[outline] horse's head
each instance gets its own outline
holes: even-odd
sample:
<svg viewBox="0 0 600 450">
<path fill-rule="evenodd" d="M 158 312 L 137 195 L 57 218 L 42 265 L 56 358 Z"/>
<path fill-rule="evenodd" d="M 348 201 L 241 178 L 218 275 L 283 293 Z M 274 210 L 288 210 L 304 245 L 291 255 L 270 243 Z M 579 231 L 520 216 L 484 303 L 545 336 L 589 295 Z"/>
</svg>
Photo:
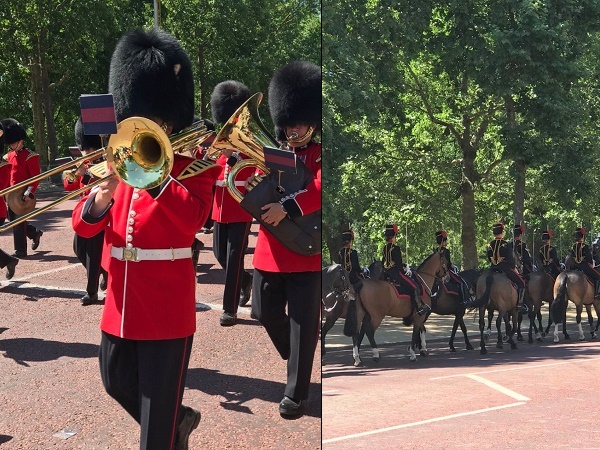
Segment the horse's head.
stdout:
<svg viewBox="0 0 600 450">
<path fill-rule="evenodd" d="M 322 269 L 322 299 L 324 300 L 333 296 L 337 298 L 341 298 L 345 301 L 354 300 L 354 291 L 351 285 L 348 272 L 339 264 L 333 264 Z"/>
<path fill-rule="evenodd" d="M 449 275 L 448 261 L 442 253 L 438 253 L 440 258 L 438 270 L 436 272 L 436 278 L 443 279 L 447 278 Z"/>
</svg>

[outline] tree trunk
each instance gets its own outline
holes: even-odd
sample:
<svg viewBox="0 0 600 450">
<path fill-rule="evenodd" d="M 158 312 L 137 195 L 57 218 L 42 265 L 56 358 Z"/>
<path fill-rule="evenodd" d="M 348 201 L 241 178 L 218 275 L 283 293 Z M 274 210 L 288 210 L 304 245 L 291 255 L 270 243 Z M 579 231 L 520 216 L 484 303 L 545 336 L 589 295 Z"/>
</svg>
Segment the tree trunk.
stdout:
<svg viewBox="0 0 600 450">
<path fill-rule="evenodd" d="M 513 226 L 517 224 L 523 224 L 525 191 L 525 179 L 526 165 L 524 160 L 516 158 L 513 167 L 515 176 L 514 191 L 513 217 L 515 222 Z M 505 105 L 509 130 L 513 130 L 517 127 L 516 120 L 516 107 L 513 98 L 510 96 L 505 96 Z M 511 149 L 510 153 L 514 155 L 518 154 L 518 152 Z M 512 139 L 508 142 L 515 142 Z"/>
<path fill-rule="evenodd" d="M 476 173 L 474 163 L 476 151 L 465 138 L 461 144 L 463 155 L 463 167 L 461 190 L 462 203 L 461 208 L 461 235 L 462 253 L 463 257 L 462 262 L 462 269 L 465 270 L 478 267 L 478 261 L 476 243 L 475 208 L 475 199 L 473 182 L 475 179 Z"/>
</svg>

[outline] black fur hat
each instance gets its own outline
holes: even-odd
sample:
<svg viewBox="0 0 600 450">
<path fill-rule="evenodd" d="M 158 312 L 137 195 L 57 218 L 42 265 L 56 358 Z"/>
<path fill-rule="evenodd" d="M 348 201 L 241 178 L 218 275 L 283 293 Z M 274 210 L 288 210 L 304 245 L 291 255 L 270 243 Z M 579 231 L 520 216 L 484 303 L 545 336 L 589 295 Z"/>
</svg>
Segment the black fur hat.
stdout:
<svg viewBox="0 0 600 450">
<path fill-rule="evenodd" d="M 498 222 L 494 224 L 493 225 L 493 233 L 495 236 L 498 235 L 502 234 L 504 231 L 504 225 L 502 222 Z"/>
<path fill-rule="evenodd" d="M 173 125 L 173 133 L 178 132 L 192 123 L 194 116 L 194 85 L 192 68 L 190 60 L 180 43 L 170 34 L 157 27 L 147 32 L 140 30 L 131 31 L 123 35 L 117 44 L 111 59 L 109 78 L 109 92 L 113 94 L 117 121 L 119 122 L 129 117 L 140 116 L 151 118 L 158 118 Z"/>
<path fill-rule="evenodd" d="M 437 243 L 440 245 L 441 245 L 443 241 L 447 241 L 447 232 L 444 230 L 437 230 L 435 234 Z"/>
<path fill-rule="evenodd" d="M 586 232 L 585 228 L 581 227 L 578 227 L 573 234 L 573 237 L 576 241 L 585 237 Z"/>
<path fill-rule="evenodd" d="M 300 124 L 307 124 L 316 125 L 316 129 L 320 130 L 321 125 L 322 107 L 321 67 L 307 61 L 294 61 L 280 68 L 273 76 L 270 82 L 268 92 L 269 111 L 275 126 L 283 128 Z"/>
<path fill-rule="evenodd" d="M 344 244 L 352 242 L 354 239 L 354 234 L 353 230 L 349 229 L 342 232 L 341 237 L 341 239 Z"/>
<path fill-rule="evenodd" d="M 252 93 L 248 87 L 239 81 L 231 80 L 227 80 L 216 85 L 211 95 L 211 107 L 212 119 L 217 123 L 222 124 L 226 123 L 229 119 L 241 105 L 251 97 Z"/>
<path fill-rule="evenodd" d="M 393 224 L 389 224 L 391 225 L 386 225 L 384 232 L 384 236 L 387 237 L 392 237 L 397 235 L 398 233 L 398 229 L 397 225 Z"/>
<path fill-rule="evenodd" d="M 99 135 L 85 135 L 82 122 L 80 116 L 76 123 L 74 128 L 75 142 L 79 146 L 81 150 L 87 150 L 91 149 L 96 150 L 102 148 L 102 144 L 101 139 Z"/>
<path fill-rule="evenodd" d="M 541 238 L 544 242 L 545 240 L 549 240 L 552 238 L 552 234 L 551 230 L 546 230 L 542 232 L 542 234 Z"/>
<path fill-rule="evenodd" d="M 26 140 L 27 136 L 25 131 L 21 124 L 16 120 L 12 118 L 2 119 L 2 124 L 4 131 L 4 141 L 6 145 L 10 145 L 21 140 Z"/>
<path fill-rule="evenodd" d="M 523 235 L 523 234 L 525 230 L 524 226 L 519 224 L 520 225 L 515 225 L 514 228 L 513 233 L 514 231 L 514 236 L 517 237 Z"/>
</svg>

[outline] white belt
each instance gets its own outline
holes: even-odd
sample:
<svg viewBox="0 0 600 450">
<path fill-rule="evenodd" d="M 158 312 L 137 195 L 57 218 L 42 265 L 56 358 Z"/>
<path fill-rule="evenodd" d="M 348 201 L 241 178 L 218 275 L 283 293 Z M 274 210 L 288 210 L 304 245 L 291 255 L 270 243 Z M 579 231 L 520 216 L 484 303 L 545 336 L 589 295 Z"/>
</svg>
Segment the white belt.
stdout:
<svg viewBox="0 0 600 450">
<path fill-rule="evenodd" d="M 223 187 L 227 184 L 224 180 L 217 180 L 216 182 L 216 186 Z M 245 185 L 245 181 L 235 181 L 235 186 L 243 186 Z"/>
<path fill-rule="evenodd" d="M 162 260 L 171 260 L 191 258 L 192 256 L 192 251 L 191 247 L 183 248 L 157 249 L 142 249 L 134 247 L 133 248 L 111 247 L 110 253 L 112 257 L 120 260 L 137 262 L 144 260 L 151 260 L 155 261 Z"/>
</svg>

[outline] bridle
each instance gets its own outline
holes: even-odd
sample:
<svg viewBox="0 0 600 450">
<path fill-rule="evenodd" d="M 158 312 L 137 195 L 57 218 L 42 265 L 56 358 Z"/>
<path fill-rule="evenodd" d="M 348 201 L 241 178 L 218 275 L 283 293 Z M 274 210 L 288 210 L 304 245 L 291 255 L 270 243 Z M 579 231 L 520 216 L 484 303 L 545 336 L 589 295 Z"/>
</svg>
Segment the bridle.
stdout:
<svg viewBox="0 0 600 450">
<path fill-rule="evenodd" d="M 328 294 L 322 300 L 323 307 L 325 312 L 330 312 L 334 310 L 338 303 L 340 299 L 346 299 L 349 295 L 351 287 L 349 281 L 346 288 L 345 283 L 347 275 L 343 271 L 339 281 L 345 286 L 339 286 L 333 285 L 333 290 Z M 325 301 L 333 296 L 335 297 L 335 301 L 332 307 L 328 308 Z"/>
</svg>

